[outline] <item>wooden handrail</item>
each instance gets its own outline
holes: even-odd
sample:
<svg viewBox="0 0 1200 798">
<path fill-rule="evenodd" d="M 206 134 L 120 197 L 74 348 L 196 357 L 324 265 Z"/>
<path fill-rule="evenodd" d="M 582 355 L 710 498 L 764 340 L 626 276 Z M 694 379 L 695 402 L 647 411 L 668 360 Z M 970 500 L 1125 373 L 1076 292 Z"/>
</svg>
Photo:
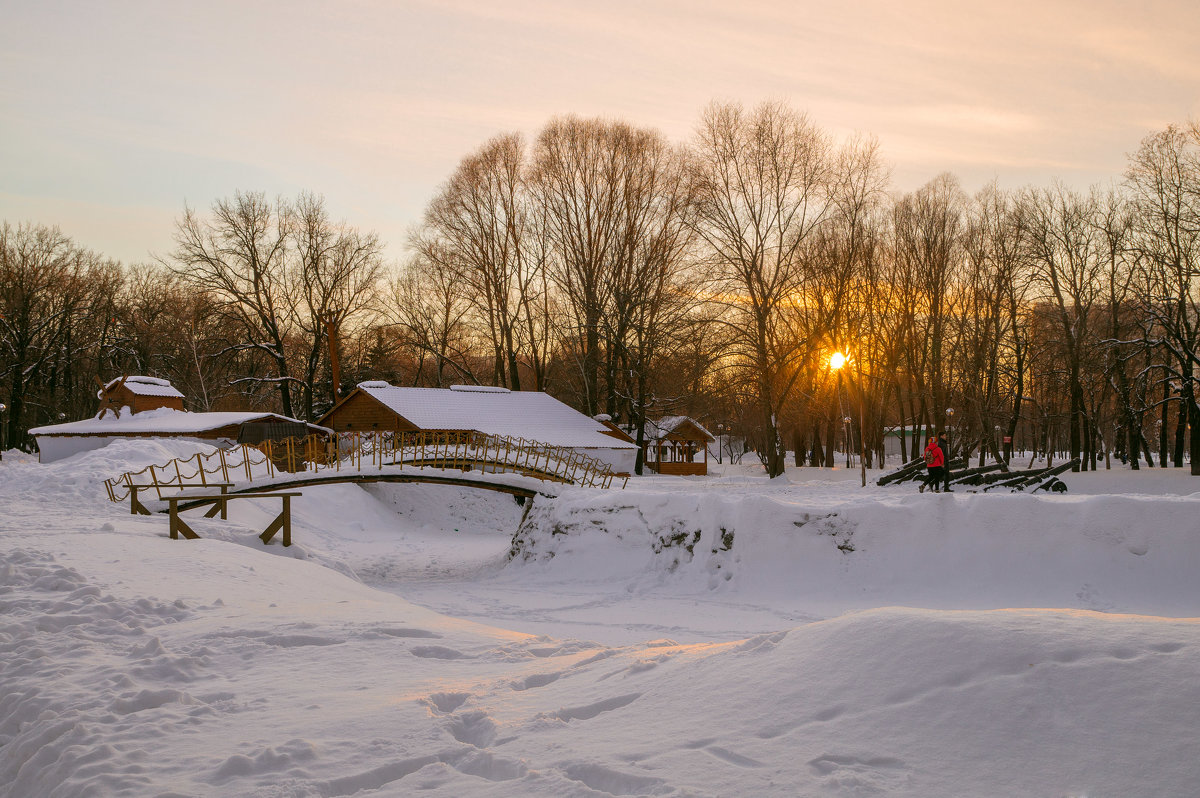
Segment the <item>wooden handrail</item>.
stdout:
<svg viewBox="0 0 1200 798">
<path fill-rule="evenodd" d="M 421 431 L 412 432 L 344 433 L 331 442 L 324 435 L 249 444 L 176 459 L 162 465 L 150 465 L 138 471 L 127 472 L 104 482 L 110 501 L 117 502 L 130 497 L 133 487 L 154 489 L 162 500 L 162 490 L 181 487 L 188 481 L 198 479 L 203 486 L 211 476 L 230 484 L 230 468 L 243 471 L 247 482 L 254 483 L 256 468 L 272 479 L 278 470 L 316 472 L 328 469 L 338 472 L 345 470 L 364 472 L 364 454 L 367 468 L 381 471 L 385 465 L 403 469 L 406 462 L 457 470 L 479 467 L 482 473 L 510 470 L 540 479 L 584 486 L 610 487 L 615 474 L 608 464 L 575 449 L 546 444 L 538 441 L 467 431 Z M 194 460 L 196 472 L 189 473 Z"/>
</svg>

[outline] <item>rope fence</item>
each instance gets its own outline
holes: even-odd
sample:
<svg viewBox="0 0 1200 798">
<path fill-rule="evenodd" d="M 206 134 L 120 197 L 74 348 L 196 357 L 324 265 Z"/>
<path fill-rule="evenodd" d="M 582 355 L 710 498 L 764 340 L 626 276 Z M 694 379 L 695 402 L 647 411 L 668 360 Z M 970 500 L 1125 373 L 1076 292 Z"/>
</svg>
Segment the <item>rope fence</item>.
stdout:
<svg viewBox="0 0 1200 798">
<path fill-rule="evenodd" d="M 408 432 L 343 433 L 333 437 L 315 435 L 232 447 L 173 460 L 163 465 L 152 465 L 104 481 L 109 500 L 117 503 L 128 498 L 133 487 L 154 489 L 160 500 L 164 492 L 221 483 L 272 481 L 281 473 L 362 473 L 394 466 L 428 467 L 466 471 L 474 469 L 484 473 L 512 473 L 577 486 L 610 488 L 616 475 L 608 463 L 573 449 L 525 439 L 466 431 L 422 431 Z"/>
</svg>

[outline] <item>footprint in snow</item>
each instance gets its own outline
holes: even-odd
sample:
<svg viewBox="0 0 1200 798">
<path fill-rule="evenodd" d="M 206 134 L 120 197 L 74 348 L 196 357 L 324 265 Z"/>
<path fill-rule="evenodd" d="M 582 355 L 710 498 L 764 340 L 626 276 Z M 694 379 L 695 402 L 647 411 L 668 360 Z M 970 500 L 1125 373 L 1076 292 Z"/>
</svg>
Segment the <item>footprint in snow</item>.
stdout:
<svg viewBox="0 0 1200 798">
<path fill-rule="evenodd" d="M 459 714 L 448 721 L 445 727 L 458 742 L 481 748 L 487 748 L 495 742 L 497 735 L 497 725 L 484 711 L 472 711 Z"/>
<path fill-rule="evenodd" d="M 623 773 L 596 764 L 580 763 L 565 766 L 562 771 L 567 778 L 580 783 L 592 790 L 613 795 L 652 795 L 673 792 L 662 779 Z"/>
<path fill-rule="evenodd" d="M 736 766 L 746 768 L 754 768 L 763 767 L 765 763 L 718 746 L 707 746 L 703 750 L 716 758 Z"/>
<path fill-rule="evenodd" d="M 830 786 L 854 784 L 860 794 L 874 793 L 887 794 L 907 786 L 911 781 L 911 774 L 905 763 L 892 757 L 826 754 L 809 761 L 810 770 L 817 776 L 826 777 Z"/>
<path fill-rule="evenodd" d="M 555 713 L 541 716 L 553 717 L 563 721 L 582 720 L 589 720 L 603 713 L 619 709 L 628 705 L 640 697 L 642 693 L 633 693 L 600 701 L 584 706 L 560 709 Z"/>
<path fill-rule="evenodd" d="M 562 672 L 552 672 L 550 673 L 543 673 L 533 674 L 512 684 L 514 690 L 521 691 L 545 686 L 554 682 L 561 678 L 563 674 Z"/>
<path fill-rule="evenodd" d="M 472 696 L 468 693 L 456 692 L 441 692 L 432 694 L 421 701 L 431 707 L 436 711 L 443 714 L 451 713 L 463 705 Z"/>
<path fill-rule="evenodd" d="M 381 635 L 392 637 L 417 638 L 429 638 L 438 639 L 442 636 L 434 632 L 422 629 L 412 628 L 381 628 L 372 630 Z"/>
<path fill-rule="evenodd" d="M 455 649 L 441 646 L 415 646 L 409 650 L 415 656 L 422 658 L 451 660 L 458 659 L 469 659 L 473 657 Z"/>
</svg>

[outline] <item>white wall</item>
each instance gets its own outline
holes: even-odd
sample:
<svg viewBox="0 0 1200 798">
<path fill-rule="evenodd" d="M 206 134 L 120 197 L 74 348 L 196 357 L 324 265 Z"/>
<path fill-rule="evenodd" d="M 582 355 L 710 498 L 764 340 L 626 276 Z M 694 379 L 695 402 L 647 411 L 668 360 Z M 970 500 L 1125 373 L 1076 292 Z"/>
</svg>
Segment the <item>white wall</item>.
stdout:
<svg viewBox="0 0 1200 798">
<path fill-rule="evenodd" d="M 53 436 L 44 435 L 36 436 L 40 457 L 40 462 L 48 463 L 63 459 L 82 452 L 101 448 L 117 438 L 110 436 Z"/>
<path fill-rule="evenodd" d="M 585 448 L 577 450 L 583 453 L 607 463 L 616 472 L 633 474 L 636 461 L 637 448 L 620 449 L 616 448 Z"/>
</svg>

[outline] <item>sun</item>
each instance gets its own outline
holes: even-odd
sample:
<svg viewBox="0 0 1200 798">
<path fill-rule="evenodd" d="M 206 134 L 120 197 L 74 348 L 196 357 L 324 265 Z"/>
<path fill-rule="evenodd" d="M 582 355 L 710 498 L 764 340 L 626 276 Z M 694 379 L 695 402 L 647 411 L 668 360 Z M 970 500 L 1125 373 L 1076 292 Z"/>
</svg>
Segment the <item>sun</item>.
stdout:
<svg viewBox="0 0 1200 798">
<path fill-rule="evenodd" d="M 834 370 L 838 370 L 844 366 L 847 358 L 842 352 L 834 352 L 830 357 L 830 367 Z"/>
</svg>

